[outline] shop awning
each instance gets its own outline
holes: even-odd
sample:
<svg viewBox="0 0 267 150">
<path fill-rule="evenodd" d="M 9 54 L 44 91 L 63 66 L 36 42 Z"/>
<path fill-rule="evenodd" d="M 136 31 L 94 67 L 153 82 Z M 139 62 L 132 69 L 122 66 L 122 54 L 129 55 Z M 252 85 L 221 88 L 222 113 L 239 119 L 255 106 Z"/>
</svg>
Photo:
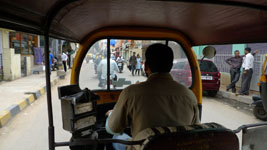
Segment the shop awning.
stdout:
<svg viewBox="0 0 267 150">
<path fill-rule="evenodd" d="M 192 3 L 193 0 L 171 0 L 167 1 L 163 0 L 159 1 L 147 0 L 0 0 L 0 27 L 38 34 L 44 34 L 46 20 L 51 14 L 55 14 L 55 10 L 60 10 L 53 21 L 51 26 L 50 35 L 57 38 L 64 39 L 75 42 L 80 42 L 90 33 L 101 28 L 113 26 L 134 26 L 157 27 L 167 28 L 181 31 L 191 39 L 193 45 L 215 44 L 238 43 L 267 42 L 267 0 L 231 0 L 227 1 L 221 0 L 197 0 L 198 3 Z"/>
</svg>

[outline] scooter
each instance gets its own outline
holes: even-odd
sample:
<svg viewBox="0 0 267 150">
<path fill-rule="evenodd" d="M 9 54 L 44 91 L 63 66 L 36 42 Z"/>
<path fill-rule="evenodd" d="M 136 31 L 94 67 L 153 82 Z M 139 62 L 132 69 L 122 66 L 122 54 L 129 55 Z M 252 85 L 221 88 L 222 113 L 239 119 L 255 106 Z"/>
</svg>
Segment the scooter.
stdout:
<svg viewBox="0 0 267 150">
<path fill-rule="evenodd" d="M 53 66 L 51 66 L 53 71 L 58 70 L 59 70 L 58 66 L 58 62 L 57 64 L 58 60 L 55 56 L 54 61 L 55 62 L 51 65 Z"/>
<path fill-rule="evenodd" d="M 120 60 L 117 64 L 119 69 L 119 73 L 122 73 L 123 69 L 123 62 L 121 61 Z"/>
<path fill-rule="evenodd" d="M 253 95 L 252 98 L 253 101 L 252 106 L 254 106 L 253 109 L 253 113 L 255 117 L 261 120 L 262 120 L 266 121 L 267 119 L 267 113 L 264 108 L 263 103 L 260 96 L 258 95 Z"/>
</svg>

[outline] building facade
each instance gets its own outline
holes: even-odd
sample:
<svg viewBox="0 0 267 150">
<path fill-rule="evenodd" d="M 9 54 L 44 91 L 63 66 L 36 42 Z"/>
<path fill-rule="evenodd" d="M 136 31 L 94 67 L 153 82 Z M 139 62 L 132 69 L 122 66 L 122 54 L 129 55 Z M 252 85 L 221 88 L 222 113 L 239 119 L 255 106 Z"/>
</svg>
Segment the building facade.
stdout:
<svg viewBox="0 0 267 150">
<path fill-rule="evenodd" d="M 44 59 L 44 37 L 42 36 L 31 34 L 0 28 L 0 81 L 4 80 L 9 81 L 13 80 L 30 75 L 36 72 L 39 73 L 43 71 Z M 62 50 L 65 43 L 67 43 L 66 41 L 54 39 L 51 38 L 49 48 L 54 57 L 58 59 L 58 64 L 61 59 Z M 71 52 L 70 56 L 71 58 L 73 53 L 72 51 L 77 49 L 74 43 L 69 43 L 70 47 L 67 51 Z M 70 60 L 69 64 L 71 65 L 72 63 Z M 74 49 L 71 48 L 74 47 Z"/>
</svg>

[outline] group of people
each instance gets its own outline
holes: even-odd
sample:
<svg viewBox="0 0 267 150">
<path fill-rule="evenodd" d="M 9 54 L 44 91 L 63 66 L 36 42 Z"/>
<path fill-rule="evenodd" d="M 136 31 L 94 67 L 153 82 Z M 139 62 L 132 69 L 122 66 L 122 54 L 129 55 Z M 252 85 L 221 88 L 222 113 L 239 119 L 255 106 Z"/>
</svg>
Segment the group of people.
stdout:
<svg viewBox="0 0 267 150">
<path fill-rule="evenodd" d="M 226 60 L 226 64 L 227 63 L 231 66 L 230 71 L 231 79 L 231 83 L 228 85 L 226 90 L 229 91 L 231 88 L 233 93 L 236 93 L 236 84 L 239 80 L 241 72 L 242 71 L 241 87 L 239 91 L 238 90 L 238 95 L 249 95 L 249 93 L 250 85 L 253 73 L 254 57 L 254 55 L 258 53 L 258 50 L 257 50 L 253 53 L 251 53 L 251 48 L 247 47 L 246 49 L 245 47 L 245 55 L 240 55 L 240 53 L 237 49 L 234 53 L 235 56 L 230 58 Z"/>
<path fill-rule="evenodd" d="M 143 69 L 142 66 L 142 60 L 139 54 L 138 53 L 136 57 L 136 53 L 134 51 L 133 54 L 130 58 L 129 61 L 130 66 L 129 64 L 129 68 L 132 73 L 132 76 L 135 76 L 137 73 L 139 77 L 140 74 L 140 70 L 142 74 Z"/>
</svg>

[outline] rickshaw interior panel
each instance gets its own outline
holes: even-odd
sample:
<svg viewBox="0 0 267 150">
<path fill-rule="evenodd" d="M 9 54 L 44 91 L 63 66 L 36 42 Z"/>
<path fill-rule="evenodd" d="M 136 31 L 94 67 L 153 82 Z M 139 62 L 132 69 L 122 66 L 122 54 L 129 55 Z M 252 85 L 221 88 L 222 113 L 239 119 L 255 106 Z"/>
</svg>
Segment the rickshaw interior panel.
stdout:
<svg viewBox="0 0 267 150">
<path fill-rule="evenodd" d="M 71 92 L 77 92 L 84 88 L 89 88 L 101 98 L 98 102 L 98 118 L 103 118 L 105 112 L 114 106 L 122 89 L 129 85 L 128 79 L 133 76 L 130 74 L 114 86 L 111 82 L 110 72 L 111 44 L 111 39 L 123 39 L 127 38 L 131 40 L 168 40 L 168 45 L 174 41 L 178 42 L 174 47 L 183 48 L 186 55 L 175 62 L 173 69 L 175 73 L 179 74 L 179 68 L 183 70 L 182 74 L 188 73 L 187 77 L 188 81 L 185 85 L 191 88 L 198 100 L 200 106 L 202 102 L 202 95 L 201 76 L 196 57 L 190 47 L 198 45 L 205 45 L 235 43 L 267 42 L 267 32 L 266 23 L 267 9 L 266 0 L 256 0 L 252 1 L 244 0 L 215 1 L 205 0 L 201 0 L 196 2 L 183 0 L 142 0 L 138 1 L 128 0 L 124 1 L 102 0 L 41 0 L 37 1 L 31 0 L 0 0 L 0 26 L 2 27 L 34 34 L 45 35 L 45 48 L 46 68 L 49 68 L 49 37 L 53 37 L 79 43 L 82 44 L 76 55 L 71 75 L 71 85 L 80 85 L 80 89 L 76 88 Z M 107 59 L 106 68 L 106 74 L 101 78 L 103 85 L 98 86 L 98 78 L 94 73 L 93 62 L 86 63 L 87 54 L 91 56 L 93 51 L 88 51 L 98 39 L 106 39 L 106 55 Z M 54 130 L 50 77 L 50 73 L 46 69 L 47 99 L 49 126 L 49 149 L 53 150 L 58 146 L 69 146 L 76 142 L 56 142 Z M 256 125 L 242 126 L 234 132 L 246 131 L 248 127 L 264 126 L 267 122 Z M 87 80 L 93 84 L 86 83 L 86 81 L 79 81 L 80 76 L 88 75 L 90 77 L 91 72 L 91 78 Z M 95 144 L 104 143 L 108 141 L 102 140 L 97 141 L 89 140 L 87 142 Z M 190 71 L 184 64 L 184 59 L 190 63 Z M 138 81 L 144 81 L 145 77 L 141 79 L 134 80 L 129 84 L 134 84 Z M 128 67 L 124 66 L 123 70 L 129 73 Z M 263 80 L 266 91 L 266 77 Z M 267 97 L 264 91 L 262 97 Z M 110 139 L 110 143 L 115 142 Z"/>
</svg>

